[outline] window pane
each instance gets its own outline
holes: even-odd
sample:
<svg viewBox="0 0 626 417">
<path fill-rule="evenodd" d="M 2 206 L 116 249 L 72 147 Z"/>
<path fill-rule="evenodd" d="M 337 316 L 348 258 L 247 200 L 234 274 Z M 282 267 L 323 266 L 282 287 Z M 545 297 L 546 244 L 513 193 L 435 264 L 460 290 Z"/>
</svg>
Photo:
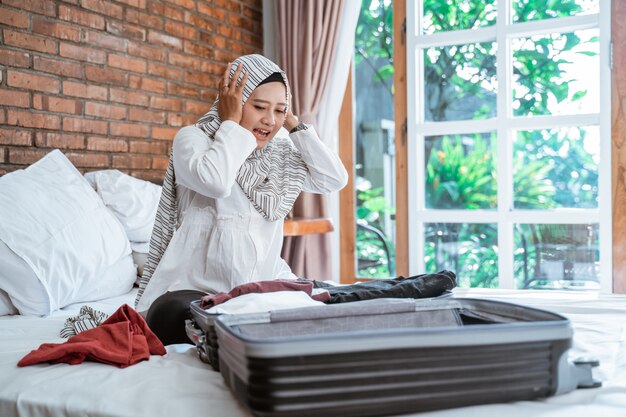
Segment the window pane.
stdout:
<svg viewBox="0 0 626 417">
<path fill-rule="evenodd" d="M 600 146 L 599 129 L 596 125 L 588 127 L 551 129 L 518 132 L 514 145 L 514 207 L 518 209 L 588 208 L 598 208 L 598 173 Z"/>
<path fill-rule="evenodd" d="M 357 276 L 381 278 L 395 276 L 394 258 L 395 226 L 394 212 L 395 198 L 394 98 L 393 83 L 393 3 L 389 0 L 363 0 L 355 36 L 355 115 L 356 137 L 355 156 L 356 180 L 356 213 L 355 262 L 357 266 Z"/>
<path fill-rule="evenodd" d="M 599 12 L 599 0 L 562 0 L 558 1 L 550 0 L 513 0 L 512 4 L 513 8 L 512 18 L 514 23 L 553 18 L 558 17 L 562 17 L 593 14 Z"/>
<path fill-rule="evenodd" d="M 513 57 L 513 108 L 515 116 L 576 114 L 599 112 L 600 77 L 598 29 L 591 29 L 567 33 L 559 33 L 515 39 L 512 41 Z"/>
<path fill-rule="evenodd" d="M 496 70 L 496 43 L 487 42 L 428 48 L 424 53 L 424 67 L 425 121 L 437 121 L 483 119 L 495 116 L 496 112 L 496 95 L 497 91 Z"/>
<path fill-rule="evenodd" d="M 575 290 L 586 289 L 599 290 L 599 252 L 598 248 L 599 236 L 599 224 L 516 224 L 515 229 L 515 279 L 517 288 L 534 289 L 566 289 Z"/>
<path fill-rule="evenodd" d="M 495 24 L 497 15 L 497 1 L 493 0 L 459 0 L 453 1 L 427 0 L 424 2 L 423 17 L 423 34 L 430 34 L 445 31 L 465 29 L 473 29 L 493 25 Z"/>
<path fill-rule="evenodd" d="M 477 134 L 434 136 L 425 138 L 426 172 L 426 208 L 441 209 L 494 209 L 497 205 L 496 154 L 496 133 Z"/>
<path fill-rule="evenodd" d="M 497 230 L 497 224 L 442 223 L 426 223 L 425 228 L 425 268 L 428 273 L 433 273 L 445 269 L 453 271 L 457 274 L 457 283 L 459 287 L 473 287 L 494 288 L 498 287 Z"/>
</svg>

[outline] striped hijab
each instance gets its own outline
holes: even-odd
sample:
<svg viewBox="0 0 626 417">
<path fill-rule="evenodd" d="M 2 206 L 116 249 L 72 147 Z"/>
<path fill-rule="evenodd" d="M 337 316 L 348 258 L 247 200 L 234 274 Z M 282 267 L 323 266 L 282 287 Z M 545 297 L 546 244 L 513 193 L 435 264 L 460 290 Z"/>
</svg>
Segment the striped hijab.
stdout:
<svg viewBox="0 0 626 417">
<path fill-rule="evenodd" d="M 275 221 L 285 217 L 289 212 L 302 189 L 307 172 L 307 168 L 299 153 L 289 138 L 276 137 L 263 148 L 254 150 L 239 169 L 236 180 L 244 193 L 258 212 L 269 221 Z M 137 305 L 169 243 L 177 226 L 177 205 L 175 176 L 172 157 L 170 156 L 150 243 L 149 252 L 139 284 L 139 288 L 135 303 Z M 286 85 L 287 103 L 289 103 L 289 86 L 286 75 L 275 63 L 260 55 L 247 55 L 236 59 L 231 67 L 231 78 L 240 64 L 249 75 L 243 94 L 243 104 L 247 101 L 253 90 L 264 80 L 272 74 L 277 72 L 281 74 Z M 208 140 L 213 141 L 216 133 L 222 122 L 217 111 L 217 99 L 207 114 L 201 117 L 195 125 L 207 134 Z"/>
</svg>

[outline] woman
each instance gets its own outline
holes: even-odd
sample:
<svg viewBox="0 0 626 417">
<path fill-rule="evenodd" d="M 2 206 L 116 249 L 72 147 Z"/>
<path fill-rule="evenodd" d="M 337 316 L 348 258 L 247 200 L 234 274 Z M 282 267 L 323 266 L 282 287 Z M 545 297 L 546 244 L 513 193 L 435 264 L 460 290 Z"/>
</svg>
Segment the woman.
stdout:
<svg viewBox="0 0 626 417">
<path fill-rule="evenodd" d="M 300 123 L 289 108 L 289 87 L 285 73 L 271 61 L 259 55 L 247 55 L 228 65 L 220 84 L 218 97 L 209 112 L 194 125 L 180 129 L 175 138 L 150 245 L 150 251 L 141 281 L 136 303 L 137 311 L 147 312 L 147 322 L 165 344 L 187 341 L 183 323 L 188 311 L 189 302 L 207 293 L 226 292 L 239 285 L 253 281 L 296 278 L 280 255 L 283 238 L 283 221 L 301 191 L 327 193 L 341 189 L 347 183 L 347 174 L 339 158 L 321 142 L 313 127 Z M 276 136 L 283 125 L 290 136 Z"/>
</svg>

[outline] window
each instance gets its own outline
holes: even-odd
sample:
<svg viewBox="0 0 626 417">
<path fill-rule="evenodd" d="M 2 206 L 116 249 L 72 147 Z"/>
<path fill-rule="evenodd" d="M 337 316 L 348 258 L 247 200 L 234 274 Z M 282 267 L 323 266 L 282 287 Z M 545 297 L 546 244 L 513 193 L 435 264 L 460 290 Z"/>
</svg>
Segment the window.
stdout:
<svg viewBox="0 0 626 417">
<path fill-rule="evenodd" d="M 395 231 L 396 227 L 394 214 L 395 198 L 395 159 L 394 90 L 393 5 L 391 0 L 363 0 L 355 36 L 354 67 L 354 76 L 355 172 L 355 218 L 356 224 L 354 257 L 356 276 L 360 278 L 382 278 L 395 276 Z"/>
<path fill-rule="evenodd" d="M 580 289 L 600 289 L 610 293 L 612 278 L 610 86 L 610 0 L 576 0 L 557 2 L 542 0 L 460 0 L 453 2 L 424 0 L 407 2 L 408 165 L 409 270 L 413 273 L 450 269 L 457 273 L 461 287 Z"/>
</svg>

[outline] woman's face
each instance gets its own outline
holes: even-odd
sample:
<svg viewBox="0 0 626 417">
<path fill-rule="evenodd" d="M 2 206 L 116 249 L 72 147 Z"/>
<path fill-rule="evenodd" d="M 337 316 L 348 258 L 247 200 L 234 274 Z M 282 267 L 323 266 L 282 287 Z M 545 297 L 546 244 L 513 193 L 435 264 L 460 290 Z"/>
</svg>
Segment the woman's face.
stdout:
<svg viewBox="0 0 626 417">
<path fill-rule="evenodd" d="M 263 148 L 274 137 L 285 121 L 287 104 L 285 99 L 286 95 L 286 88 L 284 84 L 280 82 L 269 82 L 258 86 L 252 93 L 244 105 L 240 125 L 253 133 L 257 143 L 257 149 Z"/>
</svg>

